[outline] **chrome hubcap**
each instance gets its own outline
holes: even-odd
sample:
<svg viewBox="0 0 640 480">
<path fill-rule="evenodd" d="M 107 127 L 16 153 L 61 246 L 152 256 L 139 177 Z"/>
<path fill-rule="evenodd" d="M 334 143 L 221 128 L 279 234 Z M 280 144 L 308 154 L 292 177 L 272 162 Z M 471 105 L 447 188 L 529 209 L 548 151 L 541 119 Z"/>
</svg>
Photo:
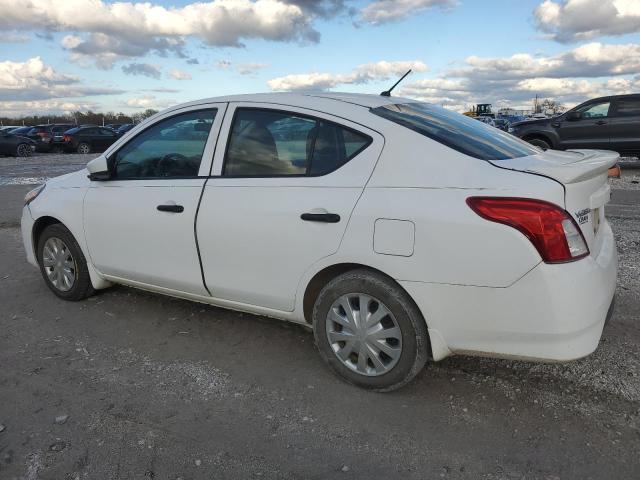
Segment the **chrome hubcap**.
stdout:
<svg viewBox="0 0 640 480">
<path fill-rule="evenodd" d="M 329 311 L 326 321 L 326 333 L 328 341 L 337 358 L 350 369 L 365 376 L 377 376 L 389 372 L 397 363 L 402 353 L 402 338 L 401 331 L 395 318 L 391 312 L 384 304 L 374 297 L 364 294 L 348 294 L 340 297 L 334 302 Z"/>
<path fill-rule="evenodd" d="M 83 154 L 87 154 L 89 150 L 89 147 L 85 144 L 81 144 L 79 147 L 79 153 Z"/>
<path fill-rule="evenodd" d="M 74 259 L 67 245 L 61 239 L 54 237 L 50 237 L 45 243 L 43 249 L 43 266 L 49 280 L 54 287 L 61 291 L 69 291 L 74 285 L 77 271 Z"/>
</svg>

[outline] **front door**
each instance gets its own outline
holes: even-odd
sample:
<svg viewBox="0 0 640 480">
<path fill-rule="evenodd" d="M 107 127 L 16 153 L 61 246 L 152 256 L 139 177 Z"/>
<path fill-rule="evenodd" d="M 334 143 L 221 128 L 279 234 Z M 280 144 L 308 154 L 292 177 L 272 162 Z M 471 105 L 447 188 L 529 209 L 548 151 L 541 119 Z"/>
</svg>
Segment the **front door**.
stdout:
<svg viewBox="0 0 640 480">
<path fill-rule="evenodd" d="M 202 189 L 209 174 L 217 136 L 226 104 L 212 104 L 168 113 L 114 151 L 107 152 L 113 179 L 105 181 L 93 181 L 87 192 L 84 203 L 85 234 L 91 261 L 102 274 L 120 279 L 192 294 L 207 295 L 203 282 L 194 230 L 194 224 Z"/>
<path fill-rule="evenodd" d="M 213 176 L 206 184 L 197 221 L 197 232 L 206 284 L 213 297 L 283 311 L 293 311 L 298 284 L 306 270 L 319 260 L 337 251 L 351 214 L 382 149 L 383 139 L 378 133 L 344 120 L 294 107 L 276 108 L 272 105 L 246 104 L 230 104 L 221 133 L 220 147 L 216 151 Z"/>
<path fill-rule="evenodd" d="M 581 118 L 573 120 L 563 120 L 558 130 L 562 149 L 605 149 L 609 148 L 609 126 L 610 120 L 609 116 L 610 106 L 609 100 L 601 102 L 594 103 L 583 106 L 576 110 L 581 113 Z"/>
</svg>

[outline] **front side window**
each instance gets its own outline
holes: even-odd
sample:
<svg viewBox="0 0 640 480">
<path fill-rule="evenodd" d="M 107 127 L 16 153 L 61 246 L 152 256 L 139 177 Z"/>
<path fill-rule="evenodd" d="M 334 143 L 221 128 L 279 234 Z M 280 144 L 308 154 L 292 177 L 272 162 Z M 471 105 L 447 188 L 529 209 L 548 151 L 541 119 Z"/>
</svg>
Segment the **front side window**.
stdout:
<svg viewBox="0 0 640 480">
<path fill-rule="evenodd" d="M 164 178 L 177 178 L 194 177 L 198 175 L 203 152 L 216 114 L 216 109 L 207 109 L 180 114 L 158 122 L 137 135 L 110 158 L 113 166 L 113 174 L 116 179 Z"/>
<path fill-rule="evenodd" d="M 233 121 L 224 163 L 224 176 L 315 176 L 330 173 L 343 165 L 363 150 L 371 141 L 370 137 L 329 121 L 288 112 L 247 108 L 237 110 Z"/>
<path fill-rule="evenodd" d="M 610 102 L 602 102 L 604 103 L 591 104 L 577 109 L 578 112 L 582 113 L 582 117 L 586 119 L 591 118 L 598 118 L 607 117 L 609 110 L 610 106 Z"/>
<path fill-rule="evenodd" d="M 392 104 L 370 109 L 372 113 L 419 133 L 461 153 L 483 160 L 502 160 L 522 157 L 541 153 L 538 149 L 512 135 L 492 126 L 438 106 L 420 102 L 401 104 Z"/>
</svg>

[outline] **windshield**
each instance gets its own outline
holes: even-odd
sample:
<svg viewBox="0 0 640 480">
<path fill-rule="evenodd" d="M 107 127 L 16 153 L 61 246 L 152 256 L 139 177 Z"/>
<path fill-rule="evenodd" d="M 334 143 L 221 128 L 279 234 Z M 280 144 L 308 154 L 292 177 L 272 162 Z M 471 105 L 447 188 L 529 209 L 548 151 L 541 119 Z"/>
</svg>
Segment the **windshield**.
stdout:
<svg viewBox="0 0 640 480">
<path fill-rule="evenodd" d="M 501 160 L 510 159 L 538 154 L 540 151 L 531 145 L 499 129 L 476 120 L 435 105 L 420 102 L 388 105 L 371 109 L 373 113 L 419 133 L 464 154 L 483 160 Z"/>
</svg>

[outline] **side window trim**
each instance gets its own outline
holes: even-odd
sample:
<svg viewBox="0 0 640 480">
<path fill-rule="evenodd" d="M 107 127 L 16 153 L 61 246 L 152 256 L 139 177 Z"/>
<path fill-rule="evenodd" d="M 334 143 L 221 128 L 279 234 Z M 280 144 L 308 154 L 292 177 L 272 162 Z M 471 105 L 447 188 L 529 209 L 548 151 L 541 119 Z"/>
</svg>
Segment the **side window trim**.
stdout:
<svg viewBox="0 0 640 480">
<path fill-rule="evenodd" d="M 173 180 L 206 179 L 210 177 L 206 172 L 210 172 L 213 161 L 213 157 L 216 145 L 220 132 L 222 120 L 226 112 L 227 103 L 216 103 L 199 105 L 195 108 L 184 109 L 168 114 L 147 125 L 133 136 L 113 150 L 108 152 L 107 159 L 107 164 L 110 170 L 116 167 L 114 163 L 118 153 L 139 136 L 160 123 L 185 114 L 203 111 L 215 110 L 213 122 L 204 147 L 198 174 L 193 176 L 170 177 L 137 177 L 113 178 L 107 181 L 146 181 Z M 207 167 L 204 174 L 202 174 L 202 168 L 207 161 Z M 215 132 L 215 140 L 212 146 L 210 145 Z"/>
<path fill-rule="evenodd" d="M 364 132 L 334 121 L 284 108 L 256 107 L 241 105 L 237 105 L 234 109 L 227 133 L 227 137 L 224 151 L 222 157 L 222 164 L 220 175 L 210 175 L 210 178 L 228 178 L 232 179 L 245 178 L 310 178 L 326 176 L 338 170 L 356 157 L 373 143 L 373 138 Z M 225 175 L 227 160 L 227 155 L 232 135 L 234 125 L 239 111 L 247 111 L 247 110 L 267 112 L 274 112 L 309 119 L 315 121 L 317 126 L 322 122 L 329 123 L 362 136 L 366 139 L 366 143 L 360 148 L 354 152 L 338 167 L 330 171 L 319 174 L 311 174 L 311 165 L 319 128 L 317 130 L 314 136 L 307 168 L 307 172 L 303 174 L 267 174 L 245 175 Z"/>
</svg>

